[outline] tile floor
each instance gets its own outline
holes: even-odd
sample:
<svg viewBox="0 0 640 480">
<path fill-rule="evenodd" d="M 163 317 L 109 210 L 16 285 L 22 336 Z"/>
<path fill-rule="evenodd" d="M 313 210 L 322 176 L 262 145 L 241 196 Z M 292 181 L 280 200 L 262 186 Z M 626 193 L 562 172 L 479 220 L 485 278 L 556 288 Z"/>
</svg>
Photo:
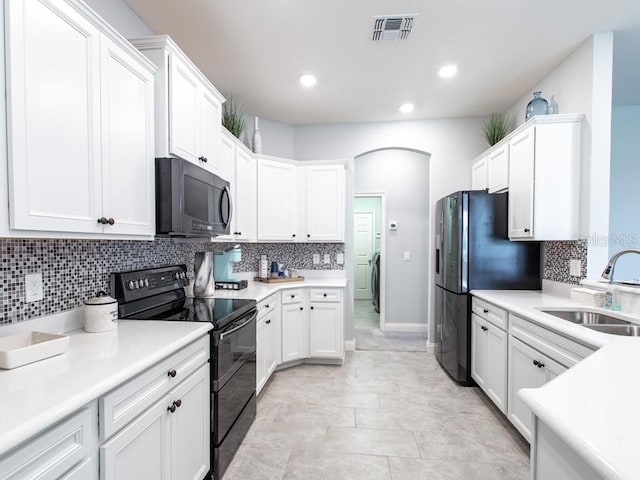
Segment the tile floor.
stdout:
<svg viewBox="0 0 640 480">
<path fill-rule="evenodd" d="M 354 307 L 354 334 L 357 350 L 395 351 L 406 352 L 426 351 L 427 333 L 423 333 L 389 332 L 380 330 L 379 325 L 379 315 L 375 310 L 371 300 L 355 300 Z"/>
<path fill-rule="evenodd" d="M 477 388 L 463 388 L 453 383 L 440 368 L 432 353 L 359 351 L 348 353 L 344 366 L 303 365 L 276 372 L 259 398 L 257 418 L 225 475 L 224 480 L 328 479 L 461 480 L 526 480 L 529 472 L 528 445 Z"/>
</svg>

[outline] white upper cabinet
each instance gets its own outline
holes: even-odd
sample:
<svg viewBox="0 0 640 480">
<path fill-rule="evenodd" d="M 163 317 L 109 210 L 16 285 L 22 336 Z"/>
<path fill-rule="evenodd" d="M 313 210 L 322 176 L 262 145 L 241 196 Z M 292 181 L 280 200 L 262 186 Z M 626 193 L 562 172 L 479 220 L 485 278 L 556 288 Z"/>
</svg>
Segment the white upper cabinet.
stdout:
<svg viewBox="0 0 640 480">
<path fill-rule="evenodd" d="M 258 241 L 323 242 L 344 242 L 345 206 L 345 163 L 340 161 L 328 162 L 299 162 L 271 157 L 258 159 L 257 188 L 258 192 L 257 206 L 258 230 Z"/>
<path fill-rule="evenodd" d="M 235 239 L 239 240 L 254 241 L 256 238 L 256 192 L 257 188 L 256 179 L 256 159 L 251 155 L 241 146 L 237 146 L 235 153 L 235 183 L 232 183 L 232 192 L 235 188 L 234 219 L 234 233 Z"/>
<path fill-rule="evenodd" d="M 102 52 L 101 58 L 102 62 L 102 175 L 103 211 L 105 216 L 115 219 L 115 223 L 109 228 L 110 233 L 150 235 L 154 233 L 155 195 L 154 185 L 153 92 L 153 74 L 139 64 L 129 53 L 123 51 L 108 38 L 103 37 L 101 42 Z"/>
<path fill-rule="evenodd" d="M 224 98 L 172 40 L 167 36 L 154 36 L 129 40 L 130 42 L 152 61 L 160 69 L 155 79 L 155 104 L 156 144 L 155 157 L 178 156 L 201 166 L 219 175 L 220 171 L 218 146 L 220 141 L 221 113 Z"/>
<path fill-rule="evenodd" d="M 488 166 L 488 187 L 489 193 L 496 193 L 508 190 L 509 184 L 509 145 L 505 144 L 490 153 L 487 158 Z"/>
<path fill-rule="evenodd" d="M 242 240 L 246 241 L 255 240 L 256 208 L 256 160 L 241 142 L 222 126 L 219 147 L 219 175 L 230 183 L 232 207 L 232 220 L 230 234 L 216 237 L 216 241 L 231 241 Z"/>
<path fill-rule="evenodd" d="M 345 207 L 344 195 L 345 197 L 344 165 L 340 164 L 335 165 L 316 165 L 304 167 L 306 180 L 304 192 L 306 201 L 306 226 L 305 239 L 310 242 L 322 242 L 333 241 L 340 242 L 344 240 Z"/>
<path fill-rule="evenodd" d="M 296 165 L 290 163 L 262 158 L 258 158 L 257 163 L 257 237 L 258 241 L 295 241 L 297 236 L 298 204 L 298 188 L 297 169 Z"/>
<path fill-rule="evenodd" d="M 509 238 L 513 240 L 572 240 L 579 237 L 580 230 L 579 222 L 580 210 L 579 206 L 581 168 L 580 163 L 581 133 L 582 115 L 555 115 L 536 117 L 509 139 L 510 156 L 509 161 Z"/>
<path fill-rule="evenodd" d="M 471 190 L 484 190 L 488 188 L 487 177 L 488 172 L 487 171 L 487 158 L 485 157 L 476 161 L 472 164 L 471 181 Z"/>
<path fill-rule="evenodd" d="M 33 1 L 8 0 L 5 4 L 7 87 L 7 102 L 10 203 L 10 227 L 14 229 L 72 233 L 152 235 L 154 231 L 151 190 L 153 154 L 147 144 L 153 137 L 152 104 L 148 101 L 152 94 L 153 67 L 121 37 L 83 4 L 61 0 Z"/>
</svg>

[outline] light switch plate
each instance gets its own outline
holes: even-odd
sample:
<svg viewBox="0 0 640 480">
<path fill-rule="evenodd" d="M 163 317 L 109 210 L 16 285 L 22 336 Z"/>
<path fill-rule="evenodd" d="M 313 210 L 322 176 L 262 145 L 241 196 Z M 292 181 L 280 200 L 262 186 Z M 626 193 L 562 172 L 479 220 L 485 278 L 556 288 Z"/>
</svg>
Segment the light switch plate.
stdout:
<svg viewBox="0 0 640 480">
<path fill-rule="evenodd" d="M 320 264 L 320 254 L 315 253 L 317 254 L 313 254 L 313 264 L 316 265 Z"/>
<path fill-rule="evenodd" d="M 344 254 L 342 253 L 338 253 L 336 256 L 336 263 L 340 265 L 343 265 L 344 263 Z"/>
<path fill-rule="evenodd" d="M 43 300 L 43 287 L 42 272 L 27 274 L 25 276 L 25 296 L 27 303 L 36 301 Z"/>
<path fill-rule="evenodd" d="M 409 251 L 404 251 L 404 256 L 403 254 L 404 261 L 410 261 L 411 259 L 411 252 Z"/>
<path fill-rule="evenodd" d="M 330 254 L 324 254 L 323 264 L 329 264 L 331 263 L 331 259 Z"/>
<path fill-rule="evenodd" d="M 569 271 L 570 275 L 576 277 L 580 277 L 581 275 L 581 260 L 579 259 L 572 259 L 570 260 L 569 261 Z"/>
</svg>

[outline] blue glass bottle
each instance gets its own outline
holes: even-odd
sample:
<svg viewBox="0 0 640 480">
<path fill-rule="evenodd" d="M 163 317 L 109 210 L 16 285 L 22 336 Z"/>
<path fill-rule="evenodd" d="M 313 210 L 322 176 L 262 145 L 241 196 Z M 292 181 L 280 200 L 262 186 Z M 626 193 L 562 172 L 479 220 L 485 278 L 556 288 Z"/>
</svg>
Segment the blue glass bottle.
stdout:
<svg viewBox="0 0 640 480">
<path fill-rule="evenodd" d="M 537 115 L 549 115 L 549 109 L 547 100 L 541 97 L 541 91 L 537 91 L 533 93 L 534 98 L 528 103 L 526 110 L 525 121 Z"/>
</svg>

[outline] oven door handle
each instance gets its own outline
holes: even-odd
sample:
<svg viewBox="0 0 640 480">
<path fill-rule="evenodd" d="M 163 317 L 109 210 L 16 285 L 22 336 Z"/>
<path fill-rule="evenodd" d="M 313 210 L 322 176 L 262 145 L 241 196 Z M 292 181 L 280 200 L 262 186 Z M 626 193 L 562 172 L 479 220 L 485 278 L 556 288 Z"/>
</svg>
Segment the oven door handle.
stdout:
<svg viewBox="0 0 640 480">
<path fill-rule="evenodd" d="M 258 314 L 257 310 L 256 310 L 247 321 L 244 322 L 240 325 L 230 330 L 220 334 L 219 339 L 222 340 L 227 336 L 238 331 L 256 319 Z"/>
</svg>

